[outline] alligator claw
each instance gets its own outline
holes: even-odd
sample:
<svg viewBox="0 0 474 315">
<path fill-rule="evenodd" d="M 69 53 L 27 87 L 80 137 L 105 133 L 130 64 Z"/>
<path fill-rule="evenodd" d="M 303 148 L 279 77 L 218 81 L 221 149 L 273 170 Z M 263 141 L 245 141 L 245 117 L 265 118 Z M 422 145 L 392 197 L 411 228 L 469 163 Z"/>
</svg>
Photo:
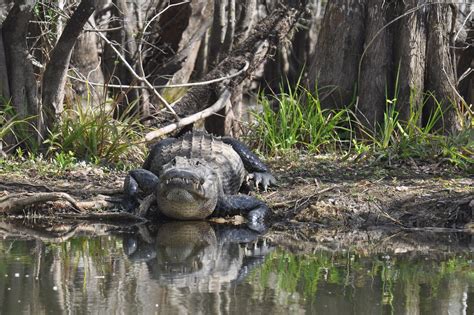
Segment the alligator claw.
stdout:
<svg viewBox="0 0 474 315">
<path fill-rule="evenodd" d="M 246 179 L 248 183 L 248 181 L 253 180 L 255 184 L 256 189 L 258 190 L 260 184 L 263 188 L 266 192 L 268 188 L 270 186 L 275 186 L 277 181 L 276 180 L 270 173 L 264 172 L 254 172 L 256 173 L 252 173 L 248 174 Z"/>
</svg>

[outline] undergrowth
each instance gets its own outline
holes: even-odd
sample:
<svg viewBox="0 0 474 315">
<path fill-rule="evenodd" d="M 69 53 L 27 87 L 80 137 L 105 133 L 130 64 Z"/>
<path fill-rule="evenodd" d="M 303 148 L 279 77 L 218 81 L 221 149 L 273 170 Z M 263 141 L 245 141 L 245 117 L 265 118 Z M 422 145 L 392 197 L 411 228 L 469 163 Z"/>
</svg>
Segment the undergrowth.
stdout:
<svg viewBox="0 0 474 315">
<path fill-rule="evenodd" d="M 447 161 L 461 168 L 472 168 L 474 161 L 474 141 L 473 116 L 471 108 L 457 111 L 464 124 L 462 130 L 455 134 L 445 135 L 434 128 L 444 114 L 439 103 L 433 95 L 426 95 L 422 104 L 415 104 L 414 97 L 410 98 L 410 110 L 407 120 L 400 119 L 397 103 L 397 92 L 392 98 L 386 97 L 386 108 L 383 121 L 374 128 L 369 129 L 358 119 L 350 106 L 345 109 L 323 109 L 317 93 L 312 93 L 299 86 L 295 88 L 281 86 L 279 94 L 267 95 L 260 95 L 261 112 L 253 112 L 254 119 L 251 138 L 259 149 L 268 155 L 280 155 L 296 150 L 303 150 L 312 153 L 330 152 L 343 154 L 347 156 L 351 154 L 371 156 L 379 160 L 390 160 L 416 158 L 416 159 Z M 423 109 L 429 99 L 433 100 L 436 105 L 423 126 L 420 125 Z"/>
<path fill-rule="evenodd" d="M 100 162 L 119 164 L 125 161 L 138 161 L 143 159 L 145 148 L 143 141 L 143 126 L 140 122 L 137 116 L 132 114 L 133 106 L 129 107 L 127 111 L 122 113 L 118 118 L 114 119 L 112 110 L 104 106 L 100 106 L 94 109 L 89 106 L 85 108 L 78 106 L 77 110 L 67 109 L 63 114 L 61 122 L 56 129 L 51 132 L 45 143 L 48 147 L 48 155 L 54 156 L 56 161 L 63 163 L 77 159 L 85 160 L 97 163 Z"/>
<path fill-rule="evenodd" d="M 83 107 L 79 102 L 75 109 L 66 109 L 61 116 L 60 122 L 55 129 L 49 132 L 47 138 L 42 141 L 30 141 L 32 136 L 28 134 L 27 138 L 22 133 L 26 126 L 32 129 L 28 119 L 16 119 L 13 114 L 9 120 L 4 112 L 0 112 L 0 153 L 2 153 L 2 141 L 6 141 L 8 137 L 14 137 L 17 144 L 9 155 L 25 161 L 49 161 L 60 169 L 66 169 L 71 167 L 79 161 L 84 161 L 94 164 L 101 164 L 112 165 L 120 169 L 128 169 L 131 165 L 136 166 L 143 160 L 146 151 L 146 147 L 143 140 L 144 128 L 137 115 L 132 113 L 134 109 L 132 105 L 118 117 L 114 118 L 113 108 L 101 105 L 94 107 L 88 105 Z M 26 142 L 28 138 L 28 145 L 21 145 Z M 34 137 L 38 137 L 36 132 Z"/>
<path fill-rule="evenodd" d="M 371 157 L 378 160 L 408 159 L 412 158 L 450 162 L 458 167 L 472 169 L 474 152 L 473 111 L 466 106 L 457 113 L 462 117 L 463 127 L 461 131 L 449 136 L 437 131 L 435 127 L 444 114 L 439 104 L 433 95 L 426 95 L 422 104 L 415 104 L 415 97 L 411 97 L 409 114 L 407 120 L 402 120 L 398 111 L 397 86 L 393 97 L 386 97 L 386 108 L 383 121 L 375 128 L 368 128 L 358 120 L 351 105 L 344 109 L 327 109 L 322 106 L 318 94 L 310 92 L 298 84 L 295 88 L 281 86 L 280 92 L 272 95 L 259 95 L 260 112 L 253 112 L 254 120 L 251 127 L 250 139 L 264 154 L 277 155 L 305 151 L 311 153 L 335 153 L 345 158 L 353 155 Z M 43 142 L 37 145 L 29 145 L 24 150 L 20 145 L 16 150 L 16 156 L 23 157 L 28 154 L 27 160 L 46 158 L 63 170 L 76 162 L 83 160 L 96 164 L 113 165 L 123 169 L 141 163 L 147 150 L 143 141 L 144 127 L 131 106 L 118 117 L 113 118 L 113 106 L 83 107 L 79 101 L 75 108 L 64 111 L 61 121 Z M 21 145 L 23 136 L 17 130 L 31 130 L 32 126 L 28 119 L 16 119 L 14 113 L 4 112 L 10 107 L 4 106 L 4 111 L 0 113 L 0 153 L 3 153 L 1 143 L 8 137 L 14 137 Z M 424 125 L 420 125 L 424 107 L 429 99 L 437 105 Z M 29 142 L 34 136 L 29 135 Z"/>
</svg>

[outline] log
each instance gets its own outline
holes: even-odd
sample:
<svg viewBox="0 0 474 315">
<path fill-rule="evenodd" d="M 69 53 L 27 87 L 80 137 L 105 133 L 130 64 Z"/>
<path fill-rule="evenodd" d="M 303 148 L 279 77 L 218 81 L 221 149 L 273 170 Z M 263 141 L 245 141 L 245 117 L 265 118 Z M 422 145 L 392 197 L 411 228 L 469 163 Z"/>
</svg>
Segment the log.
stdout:
<svg viewBox="0 0 474 315">
<path fill-rule="evenodd" d="M 234 49 L 211 71 L 202 79 L 205 81 L 213 80 L 218 78 L 227 77 L 238 72 L 248 64 L 248 69 L 239 75 L 227 80 L 220 81 L 212 84 L 192 87 L 173 108 L 176 114 L 181 118 L 189 116 L 206 109 L 215 104 L 222 95 L 224 91 L 229 90 L 231 91 L 238 86 L 256 70 L 271 54 L 282 39 L 283 39 L 290 33 L 299 17 L 303 12 L 303 7 L 297 9 L 293 8 L 282 8 L 275 10 L 268 16 L 262 20 L 257 24 L 252 32 L 239 46 Z M 166 125 L 170 121 L 175 118 L 169 114 L 165 114 L 158 118 L 160 126 Z M 162 131 L 156 133 L 147 135 L 148 142 L 153 139 L 158 135 L 162 135 Z M 213 130 L 207 130 L 211 132 L 216 132 Z"/>
</svg>

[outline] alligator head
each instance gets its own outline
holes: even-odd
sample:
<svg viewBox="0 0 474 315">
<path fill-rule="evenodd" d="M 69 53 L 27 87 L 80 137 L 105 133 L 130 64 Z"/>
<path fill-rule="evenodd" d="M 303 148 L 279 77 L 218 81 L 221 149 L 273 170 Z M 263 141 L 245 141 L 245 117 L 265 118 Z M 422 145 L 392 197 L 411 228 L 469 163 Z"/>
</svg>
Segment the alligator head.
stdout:
<svg viewBox="0 0 474 315">
<path fill-rule="evenodd" d="M 218 177 L 215 171 L 206 165 L 206 162 L 200 159 L 181 157 L 177 156 L 163 167 L 156 193 L 157 204 L 162 213 L 168 217 L 183 220 L 203 219 L 212 214 L 216 206 L 219 192 L 219 182 Z"/>
</svg>

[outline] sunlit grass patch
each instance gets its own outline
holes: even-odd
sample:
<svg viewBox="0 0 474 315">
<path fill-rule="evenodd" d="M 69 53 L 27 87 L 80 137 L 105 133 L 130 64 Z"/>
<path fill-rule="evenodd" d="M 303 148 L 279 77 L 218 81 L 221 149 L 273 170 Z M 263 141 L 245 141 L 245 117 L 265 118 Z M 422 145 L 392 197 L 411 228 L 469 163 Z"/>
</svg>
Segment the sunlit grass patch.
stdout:
<svg viewBox="0 0 474 315">
<path fill-rule="evenodd" d="M 48 153 L 53 156 L 55 161 L 61 164 L 78 159 L 83 159 L 97 163 L 102 162 L 117 164 L 123 163 L 127 161 L 139 161 L 143 159 L 145 148 L 143 141 L 143 126 L 136 115 L 131 114 L 133 109 L 131 106 L 117 118 L 113 118 L 113 112 L 104 106 L 100 106 L 96 108 L 89 107 L 83 108 L 80 106 L 75 110 L 71 109 L 64 111 L 61 122 L 56 129 L 51 132 L 49 137 L 45 142 L 48 146 Z"/>
<path fill-rule="evenodd" d="M 342 140 L 341 135 L 344 135 L 348 130 L 346 126 L 349 119 L 349 113 L 345 110 L 335 110 L 323 109 L 317 95 L 314 95 L 299 85 L 295 88 L 287 87 L 287 93 L 282 86 L 279 94 L 269 96 L 261 94 L 259 100 L 262 107 L 262 111 L 252 113 L 255 120 L 253 131 L 255 129 L 255 138 L 260 149 L 267 153 L 273 154 L 288 151 L 295 149 L 302 149 L 312 152 L 319 152 L 340 147 Z"/>
</svg>

